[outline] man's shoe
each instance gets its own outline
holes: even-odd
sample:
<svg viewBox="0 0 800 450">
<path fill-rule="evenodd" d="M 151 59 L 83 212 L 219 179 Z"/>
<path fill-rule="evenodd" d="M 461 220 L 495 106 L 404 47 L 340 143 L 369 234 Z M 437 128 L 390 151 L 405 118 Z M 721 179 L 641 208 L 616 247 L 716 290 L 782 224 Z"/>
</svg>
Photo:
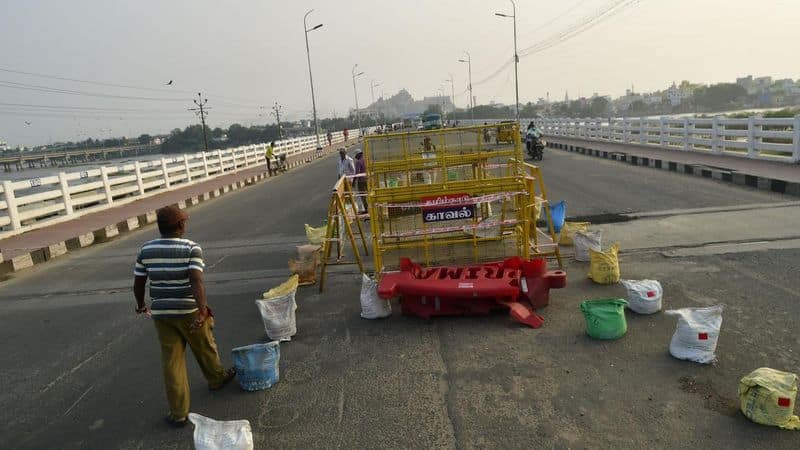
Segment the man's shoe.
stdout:
<svg viewBox="0 0 800 450">
<path fill-rule="evenodd" d="M 177 418 L 170 413 L 165 417 L 165 421 L 171 426 L 175 428 L 181 428 L 187 425 L 189 421 L 187 417 Z"/>
<path fill-rule="evenodd" d="M 218 385 L 213 386 L 209 386 L 210 391 L 215 391 L 223 388 L 235 378 L 236 372 L 235 368 L 230 368 L 225 371 L 225 376 L 222 382 Z"/>
</svg>

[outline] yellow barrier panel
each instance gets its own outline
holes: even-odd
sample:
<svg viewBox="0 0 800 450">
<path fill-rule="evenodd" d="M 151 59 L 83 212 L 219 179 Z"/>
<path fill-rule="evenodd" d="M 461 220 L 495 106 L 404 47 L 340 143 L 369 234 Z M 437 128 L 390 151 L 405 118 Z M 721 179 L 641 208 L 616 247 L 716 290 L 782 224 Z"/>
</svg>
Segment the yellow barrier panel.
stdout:
<svg viewBox="0 0 800 450">
<path fill-rule="evenodd" d="M 538 255 L 553 255 L 561 259 L 557 249 L 545 251 L 536 231 L 536 199 L 544 199 L 545 211 L 550 218 L 540 168 L 523 163 L 519 129 L 515 123 L 505 125 L 512 128 L 507 141 L 491 142 L 484 139 L 486 129 L 493 130 L 497 126 L 483 126 L 369 136 L 365 139 L 364 150 L 367 172 L 368 199 L 376 274 L 397 268 L 401 257 L 408 257 L 426 265 L 475 263 L 500 260 L 512 256 L 530 257 L 532 250 Z M 551 226 L 550 233 L 542 231 L 552 244 L 556 242 Z"/>
<path fill-rule="evenodd" d="M 363 274 L 365 270 L 351 225 L 355 221 L 363 246 L 365 255 L 369 255 L 368 249 L 361 221 L 357 213 L 358 209 L 355 200 L 355 195 L 349 177 L 343 176 L 335 184 L 332 192 L 328 215 L 326 231 L 323 247 L 320 281 L 320 292 L 323 291 L 326 278 L 326 270 L 328 265 L 349 264 L 354 262 L 346 262 L 343 258 L 343 242 L 345 233 L 353 251 L 355 262 Z M 333 242 L 337 248 L 337 258 L 335 263 L 329 263 Z"/>
</svg>

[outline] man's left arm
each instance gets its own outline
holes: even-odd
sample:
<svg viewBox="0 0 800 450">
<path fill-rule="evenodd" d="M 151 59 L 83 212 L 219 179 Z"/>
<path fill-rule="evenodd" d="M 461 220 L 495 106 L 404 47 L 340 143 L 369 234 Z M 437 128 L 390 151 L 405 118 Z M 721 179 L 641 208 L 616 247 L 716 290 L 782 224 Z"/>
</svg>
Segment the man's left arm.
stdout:
<svg viewBox="0 0 800 450">
<path fill-rule="evenodd" d="M 136 262 L 134 272 L 134 280 L 133 291 L 137 306 L 135 311 L 138 313 L 148 313 L 149 309 L 145 303 L 145 294 L 147 279 L 147 271 L 141 260 L 139 255 Z"/>
</svg>

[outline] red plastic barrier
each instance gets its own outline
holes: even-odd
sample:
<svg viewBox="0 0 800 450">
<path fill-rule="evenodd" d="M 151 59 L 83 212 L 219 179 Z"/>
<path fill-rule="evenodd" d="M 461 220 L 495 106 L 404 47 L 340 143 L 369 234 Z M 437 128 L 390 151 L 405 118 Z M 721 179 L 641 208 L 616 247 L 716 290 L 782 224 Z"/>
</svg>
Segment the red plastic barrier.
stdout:
<svg viewBox="0 0 800 450">
<path fill-rule="evenodd" d="M 460 267 L 442 267 L 424 268 L 405 258 L 401 259 L 400 271 L 384 273 L 378 287 L 378 294 L 383 298 L 400 297 L 402 313 L 427 318 L 443 315 L 465 315 L 486 314 L 496 309 L 507 309 L 516 320 L 535 328 L 541 327 L 544 319 L 532 310 L 549 304 L 549 290 L 566 286 L 566 273 L 562 271 L 546 271 L 546 261 L 541 258 L 525 262 L 517 257 L 502 262 Z"/>
</svg>

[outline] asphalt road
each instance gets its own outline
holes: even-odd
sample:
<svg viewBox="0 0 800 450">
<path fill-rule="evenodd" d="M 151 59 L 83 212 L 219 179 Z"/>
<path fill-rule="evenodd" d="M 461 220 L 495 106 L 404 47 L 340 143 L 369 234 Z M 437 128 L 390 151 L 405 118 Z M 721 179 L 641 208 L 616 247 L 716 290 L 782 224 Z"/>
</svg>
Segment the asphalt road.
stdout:
<svg viewBox="0 0 800 450">
<path fill-rule="evenodd" d="M 669 259 L 653 251 L 622 256 L 624 277 L 658 277 L 665 285 L 667 307 L 727 303 L 717 365 L 703 366 L 675 360 L 666 353 L 675 320 L 663 315 L 629 317 L 629 335 L 617 342 L 597 342 L 586 338 L 578 305 L 582 300 L 623 294 L 620 286 L 597 287 L 585 279 L 586 264 L 569 263 L 569 288 L 553 293 L 551 305 L 542 312 L 548 322 L 539 330 L 521 328 L 504 315 L 425 321 L 396 314 L 389 320 L 367 321 L 359 318 L 360 275 L 347 266 L 336 271 L 323 295 L 314 286 L 298 291 L 298 336 L 281 346 L 281 382 L 268 391 L 247 394 L 234 385 L 215 393 L 208 392 L 195 362 L 189 362 L 193 411 L 218 419 L 250 419 L 258 448 L 534 448 L 675 448 L 796 448 L 796 435 L 750 423 L 736 411 L 736 383 L 741 376 L 761 365 L 798 372 L 800 334 L 797 272 L 800 250 L 786 250 Z M 0 349 L 0 448 L 191 448 L 191 429 L 172 430 L 161 423 L 167 410 L 160 373 L 158 344 L 152 324 L 133 313 L 131 265 L 140 244 L 156 235 L 153 226 L 33 269 L 0 285 Z M 227 363 L 230 348 L 267 340 L 253 300 L 289 275 L 285 264 L 297 245 L 304 242 L 303 223 L 320 224 L 325 217 L 336 161 L 330 158 L 191 209 L 188 236 L 205 248 L 207 291 L 216 314 L 218 344 Z M 547 151 L 542 165 L 551 200 L 566 199 L 570 216 L 787 201 L 786 197 L 702 179 L 620 164 L 559 151 Z"/>
</svg>

